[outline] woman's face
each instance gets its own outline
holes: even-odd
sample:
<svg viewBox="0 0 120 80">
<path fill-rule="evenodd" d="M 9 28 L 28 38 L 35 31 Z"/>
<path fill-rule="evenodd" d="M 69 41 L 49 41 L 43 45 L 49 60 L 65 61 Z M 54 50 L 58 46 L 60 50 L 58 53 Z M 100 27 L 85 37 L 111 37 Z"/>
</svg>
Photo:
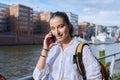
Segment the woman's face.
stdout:
<svg viewBox="0 0 120 80">
<path fill-rule="evenodd" d="M 67 40 L 70 36 L 69 31 L 69 25 L 67 25 L 61 17 L 55 17 L 51 19 L 50 22 L 50 26 L 52 34 L 54 35 L 59 42 L 63 42 Z"/>
</svg>

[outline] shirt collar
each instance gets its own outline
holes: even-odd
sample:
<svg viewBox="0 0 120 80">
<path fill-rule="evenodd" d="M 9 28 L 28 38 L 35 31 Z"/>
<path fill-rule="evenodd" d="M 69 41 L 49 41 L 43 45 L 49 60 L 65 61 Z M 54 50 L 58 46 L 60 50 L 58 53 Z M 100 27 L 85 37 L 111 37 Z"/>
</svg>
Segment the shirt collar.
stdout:
<svg viewBox="0 0 120 80">
<path fill-rule="evenodd" d="M 74 40 L 75 40 L 73 37 L 68 46 L 73 45 L 74 44 Z M 55 45 L 56 44 L 60 46 L 62 45 L 58 42 L 60 41 L 56 41 Z"/>
</svg>

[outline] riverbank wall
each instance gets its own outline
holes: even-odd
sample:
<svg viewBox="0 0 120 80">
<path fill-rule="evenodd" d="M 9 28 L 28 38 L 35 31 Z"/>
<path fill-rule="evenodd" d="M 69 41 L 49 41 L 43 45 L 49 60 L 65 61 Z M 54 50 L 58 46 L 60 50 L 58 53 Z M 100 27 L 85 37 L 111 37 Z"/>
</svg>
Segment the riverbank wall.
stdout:
<svg viewBox="0 0 120 80">
<path fill-rule="evenodd" d="M 35 45 L 39 44 L 42 44 L 43 43 L 44 35 L 35 35 L 31 37 L 32 36 L 22 36 L 12 35 L 0 34 L 0 46 L 5 45 L 5 46 L 10 45 L 22 45 L 29 44 L 27 45 L 32 44 L 37 44 Z"/>
</svg>

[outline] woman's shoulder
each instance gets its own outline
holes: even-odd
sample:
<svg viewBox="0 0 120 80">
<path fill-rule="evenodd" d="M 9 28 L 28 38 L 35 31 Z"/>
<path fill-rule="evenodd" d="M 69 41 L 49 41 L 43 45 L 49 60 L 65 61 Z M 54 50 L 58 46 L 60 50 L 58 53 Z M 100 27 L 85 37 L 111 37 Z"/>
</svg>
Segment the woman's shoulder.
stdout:
<svg viewBox="0 0 120 80">
<path fill-rule="evenodd" d="M 72 42 L 74 42 L 72 43 L 77 45 L 82 42 L 80 41 L 79 41 L 75 38 L 73 38 Z"/>
<path fill-rule="evenodd" d="M 59 48 L 60 50 L 60 46 L 57 42 L 50 50 L 49 52 L 53 52 L 52 53 L 57 51 Z"/>
</svg>

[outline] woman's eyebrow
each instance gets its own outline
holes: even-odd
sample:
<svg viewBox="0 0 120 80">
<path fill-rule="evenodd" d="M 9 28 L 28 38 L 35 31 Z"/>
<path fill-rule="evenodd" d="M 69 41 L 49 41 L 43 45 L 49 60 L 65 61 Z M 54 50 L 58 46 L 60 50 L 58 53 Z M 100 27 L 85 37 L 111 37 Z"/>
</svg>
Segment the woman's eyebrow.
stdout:
<svg viewBox="0 0 120 80">
<path fill-rule="evenodd" d="M 58 26 L 64 26 L 65 24 L 64 22 L 63 24 L 59 24 Z"/>
</svg>

